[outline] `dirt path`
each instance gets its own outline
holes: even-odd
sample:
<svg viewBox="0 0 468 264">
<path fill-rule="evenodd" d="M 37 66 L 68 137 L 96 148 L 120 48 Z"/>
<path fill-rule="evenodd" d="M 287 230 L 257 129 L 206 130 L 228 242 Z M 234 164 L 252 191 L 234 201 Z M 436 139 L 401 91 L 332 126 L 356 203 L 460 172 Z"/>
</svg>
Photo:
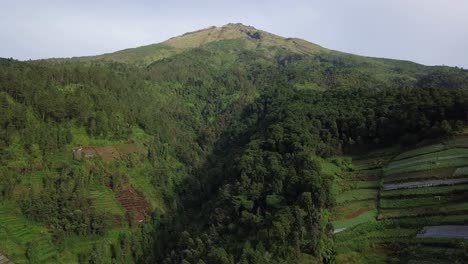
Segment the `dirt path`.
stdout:
<svg viewBox="0 0 468 264">
<path fill-rule="evenodd" d="M 468 239 L 468 226 L 466 225 L 443 225 L 439 226 L 432 226 L 424 227 L 423 230 L 415 237 L 422 238 L 457 238 Z"/>
<path fill-rule="evenodd" d="M 458 179 L 437 180 L 418 181 L 401 183 L 397 183 L 391 184 L 391 183 L 383 185 L 383 190 L 386 191 L 390 190 L 407 189 L 412 188 L 429 187 L 433 186 L 450 185 L 455 185 L 459 184 L 466 183 L 468 182 L 468 178 L 456 178 Z"/>
</svg>

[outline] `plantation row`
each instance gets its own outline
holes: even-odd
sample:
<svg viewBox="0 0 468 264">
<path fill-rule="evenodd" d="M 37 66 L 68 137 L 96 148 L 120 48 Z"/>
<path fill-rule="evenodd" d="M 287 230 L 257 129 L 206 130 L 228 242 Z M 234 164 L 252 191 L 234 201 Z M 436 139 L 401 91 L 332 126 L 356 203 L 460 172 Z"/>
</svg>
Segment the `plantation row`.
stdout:
<svg viewBox="0 0 468 264">
<path fill-rule="evenodd" d="M 408 263 L 455 263 L 450 261 L 468 257 L 466 249 L 467 243 L 463 240 L 468 238 L 468 177 L 468 150 L 467 137 L 463 136 L 441 143 L 422 147 L 404 152 L 393 156 L 390 151 L 380 157 L 364 160 L 353 161 L 355 175 L 379 175 L 380 179 L 369 185 L 358 182 L 347 184 L 355 187 L 342 191 L 337 197 L 337 207 L 333 224 L 335 230 L 334 235 L 338 253 L 338 261 L 348 262 L 348 257 L 362 262 L 373 261 L 382 257 L 381 262 L 392 262 L 384 257 L 391 250 L 393 256 Z M 354 255 L 356 251 L 367 253 L 360 255 Z M 356 180 L 350 177 L 346 180 L 351 182 Z M 361 186 L 376 187 L 378 188 L 360 188 Z M 350 214 L 351 210 L 361 214 Z M 376 204 L 371 210 L 370 204 Z"/>
</svg>

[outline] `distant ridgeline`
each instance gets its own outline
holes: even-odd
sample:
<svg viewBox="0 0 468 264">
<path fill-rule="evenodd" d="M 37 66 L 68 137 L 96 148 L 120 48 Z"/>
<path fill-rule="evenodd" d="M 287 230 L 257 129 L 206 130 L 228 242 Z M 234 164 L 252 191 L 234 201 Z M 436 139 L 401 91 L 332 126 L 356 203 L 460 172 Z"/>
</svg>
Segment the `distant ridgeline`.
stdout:
<svg viewBox="0 0 468 264">
<path fill-rule="evenodd" d="M 0 59 L 0 253 L 15 262 L 48 263 L 306 263 L 333 262 L 338 254 L 332 222 L 336 199 L 336 177 L 330 168 L 330 160 L 339 155 L 359 155 L 364 152 L 390 146 L 410 147 L 421 142 L 435 142 L 463 132 L 468 120 L 468 71 L 458 68 L 425 66 L 410 62 L 357 56 L 330 50 L 300 39 L 280 37 L 242 24 L 229 24 L 185 34 L 162 43 L 97 56 L 22 62 L 10 59 Z"/>
</svg>

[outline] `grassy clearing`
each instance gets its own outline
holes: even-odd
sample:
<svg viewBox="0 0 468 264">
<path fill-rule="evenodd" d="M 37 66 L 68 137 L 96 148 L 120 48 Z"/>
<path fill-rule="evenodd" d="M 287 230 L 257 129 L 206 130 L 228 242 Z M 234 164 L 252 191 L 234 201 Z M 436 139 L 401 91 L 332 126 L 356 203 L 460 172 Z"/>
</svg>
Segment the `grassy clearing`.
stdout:
<svg viewBox="0 0 468 264">
<path fill-rule="evenodd" d="M 149 202 L 152 209 L 158 208 L 161 212 L 165 212 L 165 208 L 164 201 L 162 195 L 162 190 L 158 190 L 151 182 L 150 178 L 136 172 L 132 173 L 132 171 L 128 176 L 130 184 L 138 191 L 144 195 L 147 202 Z"/>
<path fill-rule="evenodd" d="M 376 219 L 377 210 L 373 210 L 371 211 L 365 212 L 356 217 L 352 219 L 344 220 L 333 221 L 332 224 L 335 229 L 344 228 L 349 228 L 360 224 L 369 222 L 377 220 Z"/>
<path fill-rule="evenodd" d="M 333 212 L 335 221 L 336 220 L 346 220 L 346 217 L 361 209 L 366 208 L 368 208 L 374 210 L 376 207 L 376 201 L 372 200 L 365 200 L 363 201 L 357 201 L 351 202 L 341 205 L 336 206 Z"/>
<path fill-rule="evenodd" d="M 441 168 L 437 169 L 434 169 L 426 171 L 419 171 L 407 173 L 396 174 L 388 175 L 383 178 L 384 182 L 385 183 L 406 182 L 419 180 L 426 179 L 447 179 L 452 178 L 457 176 L 453 176 L 456 168 Z"/>
<path fill-rule="evenodd" d="M 378 190 L 374 189 L 354 189 L 352 190 L 346 191 L 339 195 L 336 200 L 338 204 L 341 204 L 352 201 L 373 200 L 377 199 Z"/>
<path fill-rule="evenodd" d="M 109 189 L 101 185 L 97 185 L 92 187 L 92 189 L 88 192 L 87 196 L 93 200 L 97 210 L 103 212 L 117 216 L 124 217 L 125 213 L 124 209 L 123 209 L 115 198 L 114 193 Z"/>
</svg>

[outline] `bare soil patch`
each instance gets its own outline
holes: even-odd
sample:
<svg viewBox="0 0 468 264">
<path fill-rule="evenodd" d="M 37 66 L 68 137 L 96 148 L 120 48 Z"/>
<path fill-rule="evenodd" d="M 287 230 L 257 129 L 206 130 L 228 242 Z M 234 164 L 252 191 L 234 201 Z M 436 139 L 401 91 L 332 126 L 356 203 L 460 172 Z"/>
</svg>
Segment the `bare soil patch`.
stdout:
<svg viewBox="0 0 468 264">
<path fill-rule="evenodd" d="M 353 219 L 366 212 L 373 210 L 372 208 L 362 208 L 354 212 L 353 213 L 346 216 L 344 217 L 349 220 L 349 219 Z"/>
<path fill-rule="evenodd" d="M 132 188 L 119 191 L 116 195 L 116 198 L 123 207 L 124 207 L 128 214 L 135 214 L 135 219 L 134 219 L 137 223 L 141 223 L 144 219 L 145 216 L 151 213 L 151 209 L 149 205 L 141 194 L 140 194 Z"/>
</svg>

